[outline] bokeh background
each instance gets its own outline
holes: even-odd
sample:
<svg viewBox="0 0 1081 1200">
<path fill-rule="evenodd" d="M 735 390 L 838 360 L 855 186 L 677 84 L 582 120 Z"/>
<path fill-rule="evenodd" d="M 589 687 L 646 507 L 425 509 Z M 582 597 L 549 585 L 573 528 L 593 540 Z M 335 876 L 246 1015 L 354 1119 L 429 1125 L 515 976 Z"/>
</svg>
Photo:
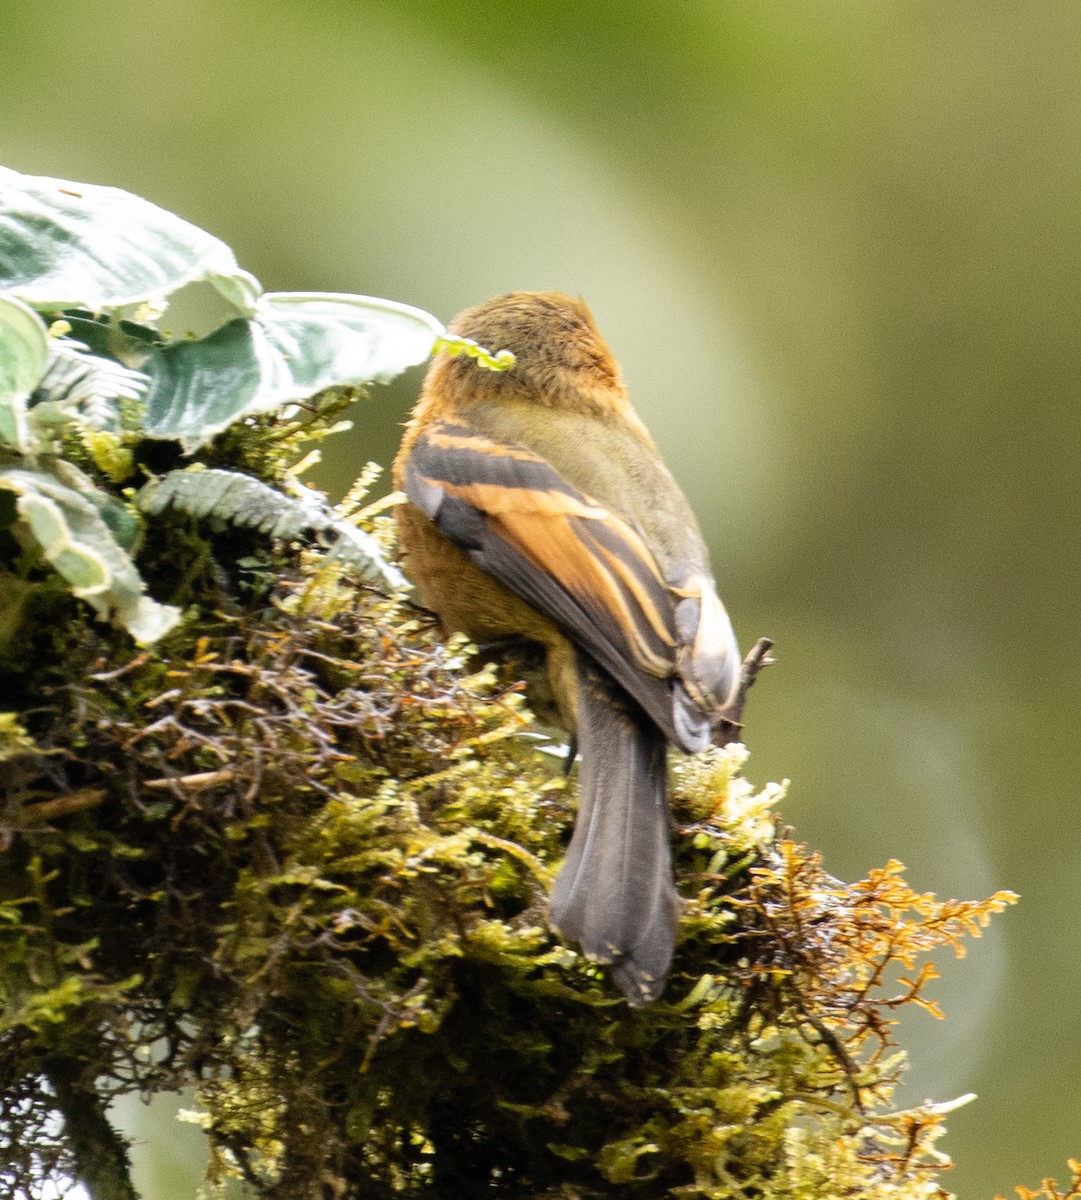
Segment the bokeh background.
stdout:
<svg viewBox="0 0 1081 1200">
<path fill-rule="evenodd" d="M 58 5 L 6 0 L 0 34 L 0 162 L 26 172 L 124 186 L 221 235 L 268 288 L 358 291 L 417 304 L 443 317 L 502 290 L 553 287 L 585 296 L 624 367 L 636 403 L 701 517 L 740 637 L 774 636 L 780 660 L 751 695 L 749 775 L 793 780 L 783 814 L 845 879 L 899 857 L 916 887 L 969 898 L 1010 886 L 1024 898 L 934 986 L 948 1020 L 917 1016 L 904 1029 L 912 1064 L 904 1098 L 980 1096 L 950 1118 L 951 1187 L 967 1200 L 1064 1172 L 1066 1155 L 1081 1156 L 1081 890 L 1078 886 L 1079 670 L 1078 588 L 1081 258 L 1081 5 L 1075 0 L 1003 1 L 506 0 L 484 4 L 410 0 L 183 0 Z M 162 1108 L 128 1111 L 148 1200 L 192 1200 L 200 1142 Z M 388 462 L 419 379 L 415 372 L 356 409 L 356 429 L 330 450 L 321 483 L 339 494 L 368 458 Z"/>
</svg>

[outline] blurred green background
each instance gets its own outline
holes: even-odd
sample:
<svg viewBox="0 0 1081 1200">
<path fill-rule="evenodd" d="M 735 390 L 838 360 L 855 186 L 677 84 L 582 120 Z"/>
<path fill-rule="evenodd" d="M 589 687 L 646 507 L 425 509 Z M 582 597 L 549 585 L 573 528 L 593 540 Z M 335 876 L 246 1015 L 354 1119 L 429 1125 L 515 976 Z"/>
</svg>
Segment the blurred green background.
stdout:
<svg viewBox="0 0 1081 1200">
<path fill-rule="evenodd" d="M 1074 0 L 747 3 L 716 0 L 420 3 L 415 0 L 200 0 L 60 6 L 7 0 L 0 33 L 0 162 L 26 172 L 124 186 L 221 235 L 268 288 L 360 291 L 416 304 L 443 317 L 506 289 L 554 287 L 585 296 L 624 368 L 635 401 L 704 523 L 723 593 L 745 644 L 768 632 L 780 659 L 751 696 L 751 777 L 793 779 L 783 815 L 847 879 L 897 856 L 918 888 L 970 898 L 1011 886 L 1024 897 L 960 963 L 941 961 L 945 1024 L 917 1015 L 904 1030 L 912 1061 L 905 1099 L 980 1094 L 950 1119 L 951 1188 L 967 1200 L 1064 1172 L 1066 1155 L 1081 1156 L 1081 897 L 1078 885 L 1078 474 L 1081 281 L 1081 6 Z M 339 493 L 367 458 L 388 462 L 420 374 L 374 392 L 329 457 L 321 483 Z M 191 1200 L 199 1151 L 160 1115 L 128 1114 L 146 1142 L 142 1170 L 149 1200 Z"/>
</svg>

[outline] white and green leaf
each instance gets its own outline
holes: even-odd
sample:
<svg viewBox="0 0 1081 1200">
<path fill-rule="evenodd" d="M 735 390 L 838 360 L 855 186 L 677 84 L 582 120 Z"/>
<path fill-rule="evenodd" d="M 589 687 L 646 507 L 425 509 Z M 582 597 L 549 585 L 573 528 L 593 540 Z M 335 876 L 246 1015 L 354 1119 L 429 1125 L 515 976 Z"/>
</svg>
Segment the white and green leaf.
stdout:
<svg viewBox="0 0 1081 1200">
<path fill-rule="evenodd" d="M 94 354 L 82 343 L 66 338 L 52 338 L 49 344 L 49 362 L 37 389 L 43 403 L 54 404 L 89 429 L 115 431 L 122 427 L 121 407 L 125 402 L 136 403 L 142 401 L 150 381 L 142 374 L 125 367 L 117 361 Z"/>
<path fill-rule="evenodd" d="M 235 319 L 203 339 L 149 348 L 142 369 L 153 381 L 147 399 L 146 431 L 153 437 L 178 439 L 190 453 L 244 416 L 277 410 L 330 386 L 384 382 L 428 357 L 445 330 L 437 318 L 417 308 L 377 298 L 335 293 L 268 293 L 258 300 L 252 320 Z"/>
<path fill-rule="evenodd" d="M 66 579 L 74 594 L 87 600 L 102 619 L 109 619 L 127 629 L 139 644 L 152 644 L 177 624 L 181 614 L 175 607 L 158 603 L 145 595 L 145 585 L 129 555 L 121 547 L 101 513 L 101 502 L 109 501 L 83 475 L 65 463 L 63 476 L 40 467 L 0 467 L 0 488 L 15 493 L 16 511 L 29 535 L 40 547 L 44 558 Z"/>
<path fill-rule="evenodd" d="M 36 453 L 38 442 L 28 410 L 28 400 L 44 374 L 48 360 L 48 341 L 44 324 L 33 310 L 14 296 L 0 294 L 0 441 L 23 454 Z"/>
<path fill-rule="evenodd" d="M 26 175 L 0 166 L 0 286 L 38 309 L 56 310 L 80 306 L 97 313 L 165 298 L 186 284 L 207 281 L 243 312 L 250 314 L 262 289 L 255 278 L 240 268 L 229 246 L 205 231 L 146 200 L 118 188 Z"/>
<path fill-rule="evenodd" d="M 204 280 L 214 286 L 241 314 L 198 340 L 143 342 L 132 360 L 114 350 L 126 367 L 143 369 L 151 377 L 146 430 L 152 436 L 178 439 L 190 453 L 244 416 L 273 411 L 326 388 L 388 381 L 406 368 L 426 360 L 446 333 L 439 319 L 419 309 L 377 298 L 337 293 L 263 293 L 258 281 L 241 269 L 228 246 L 205 231 L 143 199 L 119 189 L 22 174 L 0 166 L 0 291 L 8 291 L 11 301 L 49 312 L 83 308 L 92 313 L 113 313 L 129 305 L 160 303 L 181 287 Z M 26 414 L 26 383 L 0 394 L 0 437 L 25 453 L 38 448 Z M 18 360 L 27 375 L 37 368 L 27 344 Z"/>
</svg>

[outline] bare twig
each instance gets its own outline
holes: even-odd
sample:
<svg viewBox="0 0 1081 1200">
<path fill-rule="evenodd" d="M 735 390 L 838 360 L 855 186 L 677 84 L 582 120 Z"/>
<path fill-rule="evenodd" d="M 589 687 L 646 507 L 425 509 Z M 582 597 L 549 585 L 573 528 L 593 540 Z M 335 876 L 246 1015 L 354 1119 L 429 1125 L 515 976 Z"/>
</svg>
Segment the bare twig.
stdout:
<svg viewBox="0 0 1081 1200">
<path fill-rule="evenodd" d="M 714 730 L 713 739 L 714 744 L 722 747 L 742 739 L 743 724 L 742 719 L 747 693 L 753 685 L 760 671 L 766 667 L 774 664 L 775 660 L 769 653 L 773 646 L 773 640 L 762 636 L 755 644 L 745 658 L 742 665 L 740 683 L 734 698 Z"/>
<path fill-rule="evenodd" d="M 39 825 L 63 816 L 100 806 L 107 794 L 105 789 L 86 788 L 49 800 L 25 805 L 22 810 L 22 827 Z"/>
</svg>

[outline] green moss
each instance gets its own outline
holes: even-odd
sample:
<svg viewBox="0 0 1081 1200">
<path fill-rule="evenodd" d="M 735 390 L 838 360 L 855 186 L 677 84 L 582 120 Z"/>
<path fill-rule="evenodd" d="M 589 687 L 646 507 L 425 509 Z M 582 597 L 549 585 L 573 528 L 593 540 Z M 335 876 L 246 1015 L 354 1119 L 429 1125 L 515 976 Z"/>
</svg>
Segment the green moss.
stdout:
<svg viewBox="0 0 1081 1200">
<path fill-rule="evenodd" d="M 573 824 L 574 789 L 525 710 L 514 664 L 476 669 L 462 643 L 444 644 L 410 601 L 357 586 L 316 549 L 276 545 L 165 515 L 147 529 L 139 565 L 157 598 L 186 607 L 186 619 L 156 652 L 140 651 L 42 578 L 32 603 L 22 597 L 2 666 L 16 684 L 2 720 L 4 872 L 0 884 L 0 1155 L 0 1178 L 17 1197 L 80 1165 L 48 1123 L 56 1098 L 42 1082 L 63 1061 L 103 1103 L 116 1095 L 197 1086 L 216 1179 L 238 1174 L 259 1197 L 422 1196 L 821 1197 L 858 1194 L 892 1200 L 940 1195 L 942 1110 L 893 1111 L 892 1093 L 903 1065 L 892 1037 L 897 1000 L 878 987 L 888 966 L 957 945 L 1011 897 L 964 905 L 910 892 L 895 863 L 851 886 L 828 878 L 814 854 L 785 837 L 773 813 L 781 788 L 754 789 L 741 775 L 746 753 L 738 746 L 674 764 L 675 861 L 687 909 L 666 998 L 646 1010 L 629 1010 L 604 973 L 547 930 L 545 896 Z M 296 430 L 276 443 L 264 423 L 234 455 L 271 478 L 284 469 L 268 445 L 298 446 Z M 927 975 L 913 974 L 903 1003 L 923 1003 Z M 367 523 L 387 539 L 385 517 Z"/>
</svg>

